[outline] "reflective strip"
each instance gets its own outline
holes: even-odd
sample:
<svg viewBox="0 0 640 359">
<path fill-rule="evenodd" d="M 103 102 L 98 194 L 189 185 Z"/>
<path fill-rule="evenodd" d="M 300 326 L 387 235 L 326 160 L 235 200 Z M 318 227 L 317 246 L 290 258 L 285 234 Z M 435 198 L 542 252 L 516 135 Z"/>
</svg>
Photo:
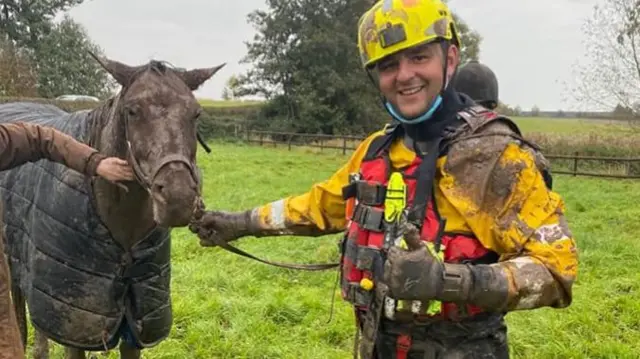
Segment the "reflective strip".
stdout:
<svg viewBox="0 0 640 359">
<path fill-rule="evenodd" d="M 271 220 L 270 227 L 274 229 L 286 229 L 285 224 L 285 210 L 284 199 L 282 199 L 271 203 Z"/>
</svg>

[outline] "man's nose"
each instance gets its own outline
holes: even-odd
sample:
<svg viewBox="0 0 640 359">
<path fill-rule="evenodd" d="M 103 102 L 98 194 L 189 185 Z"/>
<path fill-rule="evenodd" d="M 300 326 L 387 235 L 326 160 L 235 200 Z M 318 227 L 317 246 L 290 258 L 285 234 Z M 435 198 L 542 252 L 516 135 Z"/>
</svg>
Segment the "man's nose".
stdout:
<svg viewBox="0 0 640 359">
<path fill-rule="evenodd" d="M 415 72 L 409 61 L 405 58 L 401 58 L 398 62 L 398 66 L 397 79 L 400 82 L 407 81 L 411 79 L 415 76 Z"/>
</svg>

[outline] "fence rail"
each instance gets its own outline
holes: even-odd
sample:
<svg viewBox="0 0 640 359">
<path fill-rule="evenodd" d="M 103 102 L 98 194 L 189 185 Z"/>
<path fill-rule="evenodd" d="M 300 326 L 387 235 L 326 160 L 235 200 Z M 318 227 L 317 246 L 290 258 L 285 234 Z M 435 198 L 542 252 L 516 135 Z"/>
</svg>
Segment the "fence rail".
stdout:
<svg viewBox="0 0 640 359">
<path fill-rule="evenodd" d="M 545 154 L 545 158 L 551 161 L 553 174 L 564 174 L 568 175 L 625 179 L 640 179 L 640 157 L 605 157 L 581 155 L 577 152 L 572 155 L 562 154 Z M 290 150 L 295 147 L 319 148 L 322 152 L 326 149 L 338 150 L 343 154 L 355 150 L 357 146 L 366 137 L 358 136 L 348 136 L 286 132 L 251 130 L 245 130 L 242 139 L 248 143 L 254 143 L 263 146 L 285 146 Z"/>
</svg>

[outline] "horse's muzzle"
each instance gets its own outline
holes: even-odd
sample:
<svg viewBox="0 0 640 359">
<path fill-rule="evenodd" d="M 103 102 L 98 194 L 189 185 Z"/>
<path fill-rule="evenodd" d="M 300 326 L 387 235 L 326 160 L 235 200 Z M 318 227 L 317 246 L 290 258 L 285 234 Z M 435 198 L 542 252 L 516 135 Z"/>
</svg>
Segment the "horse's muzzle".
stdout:
<svg viewBox="0 0 640 359">
<path fill-rule="evenodd" d="M 200 184 L 199 173 L 191 168 L 186 164 L 178 161 L 165 164 L 158 172 L 150 186 L 150 190 L 153 201 L 153 206 L 154 218 L 158 225 L 166 227 L 179 227 L 188 225 L 191 218 L 196 200 L 200 195 Z"/>
</svg>

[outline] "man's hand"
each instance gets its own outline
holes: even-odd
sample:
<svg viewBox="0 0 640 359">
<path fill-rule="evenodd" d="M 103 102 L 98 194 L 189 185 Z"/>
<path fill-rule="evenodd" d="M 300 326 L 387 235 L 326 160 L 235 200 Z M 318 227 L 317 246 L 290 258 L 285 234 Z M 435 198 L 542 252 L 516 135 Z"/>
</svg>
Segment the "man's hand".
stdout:
<svg viewBox="0 0 640 359">
<path fill-rule="evenodd" d="M 227 242 L 232 241 L 244 236 L 251 235 L 251 211 L 239 212 L 234 213 L 219 211 L 206 211 L 200 215 L 197 215 L 189 226 L 190 231 L 198 235 L 200 239 L 200 245 L 207 247 L 216 246 L 216 240 Z"/>
<path fill-rule="evenodd" d="M 133 171 L 131 167 L 126 160 L 121 159 L 116 157 L 109 157 L 100 161 L 97 167 L 96 171 L 97 175 L 111 182 L 124 181 L 130 181 L 134 179 Z"/>
<path fill-rule="evenodd" d="M 390 248 L 384 268 L 384 281 L 390 289 L 390 296 L 396 299 L 413 300 L 429 300 L 436 299 L 442 291 L 444 283 L 444 264 L 432 254 L 426 246 L 422 246 L 418 249 L 407 251 L 394 246 Z"/>
</svg>

